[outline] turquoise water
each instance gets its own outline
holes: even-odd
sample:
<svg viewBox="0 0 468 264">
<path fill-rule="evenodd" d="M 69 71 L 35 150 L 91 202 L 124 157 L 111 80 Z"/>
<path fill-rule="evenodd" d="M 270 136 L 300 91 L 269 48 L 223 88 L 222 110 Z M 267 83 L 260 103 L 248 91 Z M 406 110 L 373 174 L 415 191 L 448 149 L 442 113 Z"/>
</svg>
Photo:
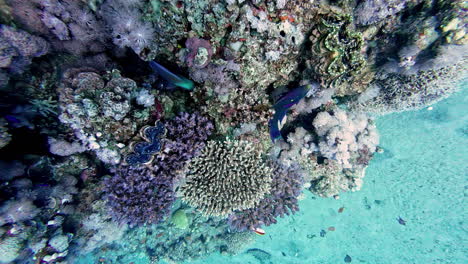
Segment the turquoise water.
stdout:
<svg viewBox="0 0 468 264">
<path fill-rule="evenodd" d="M 468 143 L 468 96 L 465 90 L 433 106 L 433 110 L 424 109 L 419 111 L 393 114 L 377 118 L 377 126 L 381 135 L 381 146 L 385 153 L 377 154 L 370 164 L 362 191 L 342 194 L 340 200 L 317 198 L 307 191 L 306 196 L 300 203 L 301 211 L 290 217 L 281 219 L 277 224 L 265 228 L 266 235 L 256 237 L 256 241 L 236 256 L 211 255 L 204 259 L 182 263 L 203 264 L 217 263 L 232 264 L 303 264 L 353 263 L 392 264 L 397 263 L 420 264 L 457 264 L 468 263 L 466 246 L 468 229 L 464 207 L 466 203 L 466 183 L 468 168 L 468 158 L 466 154 Z M 145 253 L 133 251 L 127 248 L 126 259 L 135 263 L 150 263 Z M 90 256 L 81 259 L 80 263 L 96 263 L 97 256 Z M 406 225 L 398 223 L 399 216 L 405 221 Z M 100 256 L 106 257 L 106 253 L 99 251 Z"/>
<path fill-rule="evenodd" d="M 468 96 L 465 90 L 433 106 L 433 111 L 424 110 L 386 115 L 377 119 L 377 126 L 381 135 L 381 146 L 386 152 L 377 155 L 368 168 L 363 188 L 360 192 L 342 194 L 339 200 L 315 198 L 308 191 L 306 198 L 300 204 L 301 211 L 294 216 L 280 220 L 278 224 L 265 228 L 267 235 L 258 236 L 255 243 L 248 248 L 257 248 L 272 254 L 261 261 L 251 254 L 244 253 L 233 257 L 214 255 L 202 260 L 184 263 L 222 263 L 229 264 L 252 263 L 296 264 L 345 263 L 344 258 L 349 254 L 353 263 L 392 264 L 397 263 L 420 264 L 457 264 L 468 263 L 467 251 L 466 247 L 468 226 L 466 222 L 466 183 L 468 168 L 468 157 L 466 149 L 468 145 Z M 398 216 L 406 221 L 406 225 L 400 225 L 397 220 Z M 326 231 L 325 237 L 321 237 L 320 233 L 322 229 Z M 342 213 L 337 212 L 341 207 L 345 207 Z M 333 226 L 335 231 L 327 230 Z"/>
</svg>

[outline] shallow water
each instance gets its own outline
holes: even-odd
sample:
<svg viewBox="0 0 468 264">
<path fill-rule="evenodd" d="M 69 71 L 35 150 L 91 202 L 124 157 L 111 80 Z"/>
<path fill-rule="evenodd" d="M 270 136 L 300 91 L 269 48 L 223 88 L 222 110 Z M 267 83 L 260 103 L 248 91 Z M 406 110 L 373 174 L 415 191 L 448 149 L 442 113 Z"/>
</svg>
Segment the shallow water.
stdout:
<svg viewBox="0 0 468 264">
<path fill-rule="evenodd" d="M 185 263 L 279 263 L 297 264 L 302 263 L 345 263 L 344 258 L 349 255 L 354 263 L 413 263 L 456 264 L 468 262 L 466 248 L 467 236 L 465 187 L 468 169 L 468 158 L 466 154 L 468 119 L 468 96 L 465 90 L 433 106 L 432 112 L 425 109 L 418 111 L 392 114 L 377 118 L 377 126 L 381 134 L 381 146 L 386 152 L 377 155 L 368 168 L 363 188 L 360 192 L 342 194 L 339 200 L 315 198 L 309 192 L 300 205 L 301 211 L 292 217 L 280 220 L 278 224 L 265 228 L 267 235 L 259 237 L 250 248 L 257 248 L 272 254 L 268 260 L 259 261 L 251 254 L 244 253 L 234 257 L 213 256 L 203 260 Z M 397 220 L 398 216 L 406 221 L 406 225 L 400 225 Z M 321 229 L 326 231 L 325 237 L 320 236 Z M 345 208 L 342 213 L 337 212 L 341 206 Z M 328 227 L 335 227 L 335 231 L 329 231 Z"/>
<path fill-rule="evenodd" d="M 418 111 L 392 114 L 378 118 L 376 122 L 381 135 L 381 146 L 385 153 L 377 154 L 368 167 L 364 186 L 360 192 L 342 194 L 339 200 L 319 198 L 314 197 L 307 191 L 305 199 L 300 202 L 301 211 L 292 216 L 280 219 L 277 224 L 265 228 L 266 235 L 256 237 L 256 241 L 240 254 L 233 256 L 211 255 L 204 259 L 182 263 L 203 264 L 217 263 L 234 264 L 283 264 L 324 263 L 374 263 L 385 264 L 396 263 L 459 264 L 468 262 L 466 251 L 467 233 L 465 203 L 468 160 L 466 155 L 468 119 L 468 96 L 466 89 L 433 106 L 433 111 L 425 109 Z M 135 263 L 149 263 L 143 252 L 131 252 L 129 259 Z M 81 259 L 80 263 L 91 263 L 93 257 Z M 405 226 L 398 222 L 399 216 L 405 221 Z"/>
</svg>

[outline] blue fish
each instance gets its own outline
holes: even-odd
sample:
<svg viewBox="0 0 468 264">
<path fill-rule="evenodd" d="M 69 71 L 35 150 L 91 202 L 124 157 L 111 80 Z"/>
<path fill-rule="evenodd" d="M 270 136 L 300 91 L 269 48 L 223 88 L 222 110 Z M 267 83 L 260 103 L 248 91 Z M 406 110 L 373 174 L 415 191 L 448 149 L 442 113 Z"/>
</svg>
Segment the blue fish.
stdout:
<svg viewBox="0 0 468 264">
<path fill-rule="evenodd" d="M 171 85 L 177 86 L 187 90 L 193 90 L 194 86 L 194 82 L 182 76 L 181 76 L 174 74 L 167 69 L 161 65 L 153 61 L 150 61 L 149 63 L 152 69 Z"/>
<path fill-rule="evenodd" d="M 304 85 L 294 89 L 286 94 L 277 101 L 273 107 L 275 111 L 275 113 L 272 118 L 269 122 L 270 134 L 271 139 L 273 143 L 282 137 L 280 131 L 285 123 L 287 119 L 287 112 L 292 106 L 296 104 L 310 92 L 314 86 L 309 84 L 308 85 Z"/>
<path fill-rule="evenodd" d="M 15 117 L 11 115 L 5 115 L 4 117 L 8 122 L 13 123 L 20 123 L 20 120 Z"/>
<path fill-rule="evenodd" d="M 296 88 L 286 94 L 277 101 L 274 106 L 273 106 L 276 111 L 286 111 L 291 107 L 299 102 L 302 98 L 306 96 L 313 86 L 309 84 L 308 85 L 304 85 Z"/>
</svg>

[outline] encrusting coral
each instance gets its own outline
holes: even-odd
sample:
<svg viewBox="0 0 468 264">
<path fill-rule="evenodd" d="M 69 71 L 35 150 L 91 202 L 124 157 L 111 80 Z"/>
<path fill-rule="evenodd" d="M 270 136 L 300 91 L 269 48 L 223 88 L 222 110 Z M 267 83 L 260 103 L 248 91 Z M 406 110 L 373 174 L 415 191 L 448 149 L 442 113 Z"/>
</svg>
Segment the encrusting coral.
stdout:
<svg viewBox="0 0 468 264">
<path fill-rule="evenodd" d="M 64 78 L 58 90 L 59 96 L 59 104 L 61 112 L 59 120 L 73 129 L 77 138 L 89 149 L 94 151 L 100 160 L 106 163 L 117 164 L 122 160 L 120 150 L 136 132 L 144 124 L 149 120 L 152 107 L 142 109 L 136 105 L 135 99 L 137 87 L 136 82 L 128 78 L 122 77 L 118 71 L 114 71 L 104 78 L 94 70 L 86 68 L 87 69 L 70 69 L 64 74 Z"/>
<path fill-rule="evenodd" d="M 182 187 L 183 200 L 192 206 L 196 207 L 199 211 L 206 215 L 213 216 L 225 216 L 236 210 L 248 209 L 254 207 L 267 194 L 270 189 L 272 170 L 262 159 L 259 153 L 251 143 L 244 141 L 209 141 L 199 156 L 190 161 L 187 171 L 186 182 Z"/>
</svg>

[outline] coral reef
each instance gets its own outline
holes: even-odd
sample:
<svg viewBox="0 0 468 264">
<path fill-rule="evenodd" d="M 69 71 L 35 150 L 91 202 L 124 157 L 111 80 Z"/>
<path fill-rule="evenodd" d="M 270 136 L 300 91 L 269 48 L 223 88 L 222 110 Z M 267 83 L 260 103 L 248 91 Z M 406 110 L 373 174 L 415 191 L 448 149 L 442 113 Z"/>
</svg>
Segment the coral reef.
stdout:
<svg viewBox="0 0 468 264">
<path fill-rule="evenodd" d="M 352 113 L 336 108 L 330 111 L 322 111 L 317 113 L 312 123 L 313 132 L 300 127 L 296 128 L 294 132 L 288 133 L 286 142 L 278 142 L 281 149 L 279 156 L 285 164 L 293 164 L 297 162 L 306 170 L 305 180 L 313 185 L 311 190 L 318 195 L 327 197 L 338 195 L 339 191 L 356 190 L 360 188 L 365 169 L 377 148 L 379 137 L 375 126 L 366 115 Z"/>
<path fill-rule="evenodd" d="M 23 238 L 19 236 L 11 236 L 7 234 L 4 229 L 0 229 L 0 263 L 12 263 L 19 255 L 23 246 L 24 238 Z"/>
<path fill-rule="evenodd" d="M 27 0 L 12 0 L 8 1 L 13 9 L 13 15 L 18 22 L 29 30 L 45 37 L 51 43 L 55 50 L 69 52 L 75 55 L 81 55 L 87 53 L 100 53 L 105 50 L 107 35 L 104 30 L 104 25 L 86 5 L 79 1 L 65 0 L 40 1 L 36 0 L 31 1 Z"/>
<path fill-rule="evenodd" d="M 25 31 L 20 30 L 4 25 L 0 25 L 0 87 L 5 86 L 8 82 L 9 77 L 8 74 L 21 74 L 27 66 L 31 64 L 33 58 L 45 55 L 49 49 L 49 44 L 42 38 L 29 34 Z"/>
<path fill-rule="evenodd" d="M 131 263 L 181 262 L 203 257 L 214 252 L 231 255 L 239 253 L 253 238 L 256 229 L 276 223 L 278 218 L 298 212 L 298 198 L 304 188 L 317 196 L 339 198 L 340 193 L 359 190 L 374 153 L 379 151 L 377 129 L 368 114 L 383 114 L 426 107 L 454 93 L 467 75 L 467 24 L 466 1 L 417 0 L 301 1 L 236 1 L 46 0 L 0 0 L 0 190 L 0 263 L 75 263 L 84 255 L 97 263 Z M 261 262 L 269 262 L 273 254 L 252 247 L 245 252 Z"/>
<path fill-rule="evenodd" d="M 251 143 L 244 141 L 226 141 L 222 142 L 214 141 L 209 141 L 199 156 L 190 161 L 186 178 L 186 183 L 182 187 L 183 200 L 195 207 L 205 215 L 220 216 L 226 216 L 235 210 L 239 210 L 251 208 L 258 204 L 258 203 L 270 189 L 271 177 L 272 169 L 265 163 L 261 159 L 260 154 Z"/>
<path fill-rule="evenodd" d="M 394 73 L 378 75 L 366 92 L 359 95 L 355 101 L 351 101 L 348 105 L 355 111 L 366 112 L 380 115 L 395 112 L 407 111 L 427 107 L 451 95 L 459 89 L 458 84 L 466 79 L 467 71 L 465 64 L 466 59 L 460 63 L 435 70 L 420 71 L 416 74 L 404 75 Z"/>
<path fill-rule="evenodd" d="M 275 218 L 279 216 L 281 217 L 292 214 L 299 210 L 297 197 L 300 195 L 303 187 L 303 179 L 298 167 L 294 166 L 287 167 L 276 162 L 271 161 L 269 166 L 273 168 L 271 187 L 271 189 L 259 203 L 256 207 L 246 210 L 236 211 L 229 216 L 229 225 L 240 231 L 253 230 L 263 225 L 268 226 L 277 222 Z"/>
<path fill-rule="evenodd" d="M 64 74 L 64 78 L 58 90 L 59 94 L 59 104 L 61 111 L 59 118 L 61 122 L 73 129 L 76 136 L 86 148 L 95 152 L 99 159 L 106 163 L 117 164 L 121 161 L 121 150 L 132 136 L 136 133 L 138 128 L 149 121 L 151 108 L 143 108 L 137 107 L 134 100 L 137 84 L 133 80 L 122 77 L 118 71 L 112 71 L 109 76 L 104 77 L 89 69 L 71 69 Z"/>
<path fill-rule="evenodd" d="M 163 220 L 169 214 L 171 206 L 175 199 L 173 188 L 173 180 L 171 175 L 159 174 L 155 174 L 149 169 L 142 167 L 122 167 L 114 170 L 112 177 L 105 179 L 105 186 L 108 204 L 111 208 L 113 217 L 119 222 L 137 225 L 147 223 L 157 223 Z"/>
<path fill-rule="evenodd" d="M 364 45 L 364 40 L 361 33 L 353 28 L 353 19 L 351 15 L 345 13 L 334 11 L 330 11 L 326 13 L 319 15 L 317 19 L 321 22 L 317 27 L 313 29 L 309 40 L 314 43 L 311 48 L 311 57 L 304 62 L 310 70 L 310 75 L 305 75 L 305 79 L 309 79 L 318 80 L 325 89 L 330 88 L 334 88 L 336 94 L 341 96 L 360 92 L 366 87 L 361 84 L 366 79 L 370 80 L 372 75 L 367 67 L 367 62 L 366 58 L 362 53 Z"/>
</svg>

